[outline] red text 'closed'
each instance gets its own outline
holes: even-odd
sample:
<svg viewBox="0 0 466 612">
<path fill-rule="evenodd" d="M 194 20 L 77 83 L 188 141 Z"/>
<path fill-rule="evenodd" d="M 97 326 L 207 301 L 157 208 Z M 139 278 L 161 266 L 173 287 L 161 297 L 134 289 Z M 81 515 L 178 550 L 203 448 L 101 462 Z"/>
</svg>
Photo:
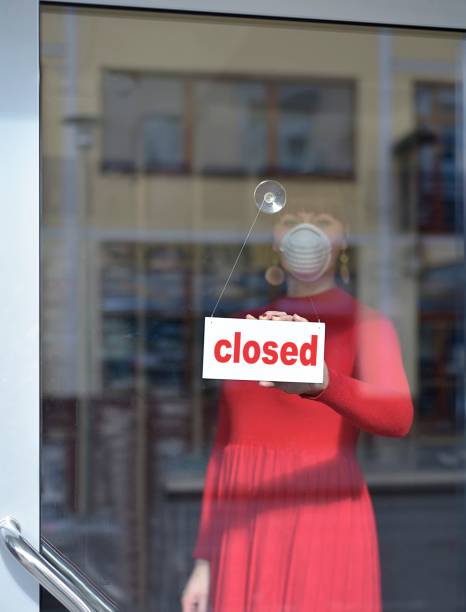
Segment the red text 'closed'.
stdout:
<svg viewBox="0 0 466 612">
<path fill-rule="evenodd" d="M 217 341 L 214 348 L 214 355 L 216 360 L 220 363 L 240 363 L 241 360 L 248 364 L 252 364 L 256 363 L 260 360 L 267 365 L 274 365 L 279 361 L 283 364 L 289 366 L 296 364 L 299 361 L 301 365 L 310 366 L 315 366 L 317 359 L 318 335 L 311 335 L 308 342 L 303 342 L 300 346 L 295 342 L 291 341 L 287 341 L 281 344 L 273 340 L 267 340 L 263 343 L 253 340 L 248 340 L 242 343 L 242 337 L 241 332 L 235 332 L 232 341 L 226 338 L 222 338 Z"/>
</svg>

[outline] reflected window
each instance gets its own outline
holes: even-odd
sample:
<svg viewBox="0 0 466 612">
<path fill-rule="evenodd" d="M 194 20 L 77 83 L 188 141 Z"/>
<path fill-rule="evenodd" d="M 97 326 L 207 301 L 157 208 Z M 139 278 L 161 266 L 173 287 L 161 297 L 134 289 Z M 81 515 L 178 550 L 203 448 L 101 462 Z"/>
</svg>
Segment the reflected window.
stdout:
<svg viewBox="0 0 466 612">
<path fill-rule="evenodd" d="M 266 107 L 266 89 L 263 83 L 237 81 L 231 82 L 202 79 L 194 83 L 194 170 L 204 173 L 264 173 L 267 167 L 267 147 L 268 141 Z"/>
<path fill-rule="evenodd" d="M 169 169 L 181 169 L 183 166 L 183 127 L 180 115 L 167 113 L 152 116 L 144 120 L 143 127 L 144 149 L 144 167 L 146 170 Z"/>
<path fill-rule="evenodd" d="M 103 82 L 104 105 L 103 156 L 103 169 L 122 172 L 145 171 L 182 171 L 186 165 L 184 145 L 185 136 L 184 95 L 184 84 L 182 79 L 142 73 L 131 73 L 116 71 L 104 71 Z"/>
<path fill-rule="evenodd" d="M 419 82 L 416 86 L 415 100 L 416 104 L 417 121 L 419 128 L 430 131 L 434 137 L 433 146 L 420 148 L 418 156 L 418 173 L 419 179 L 418 202 L 418 218 L 419 230 L 428 233 L 441 233 L 457 231 L 462 223 L 462 212 L 457 201 L 459 196 L 456 192 L 455 171 L 456 158 L 455 153 L 456 144 L 455 135 L 455 84 L 451 83 Z"/>
<path fill-rule="evenodd" d="M 104 71 L 103 170 L 121 172 L 192 172 L 204 175 L 247 175 L 284 174 L 351 178 L 354 173 L 354 86 L 351 80 L 309 80 L 297 83 L 272 79 L 201 77 L 112 71 Z"/>
<path fill-rule="evenodd" d="M 287 173 L 294 173 L 332 175 L 352 175 L 353 169 L 353 93 L 351 84 L 286 84 L 278 87 L 278 170 Z"/>
</svg>

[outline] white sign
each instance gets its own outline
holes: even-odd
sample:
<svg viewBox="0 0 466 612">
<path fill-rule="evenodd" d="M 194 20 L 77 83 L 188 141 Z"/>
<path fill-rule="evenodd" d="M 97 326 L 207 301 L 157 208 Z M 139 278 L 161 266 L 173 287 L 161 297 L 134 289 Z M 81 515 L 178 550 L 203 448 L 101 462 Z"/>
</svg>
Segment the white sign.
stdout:
<svg viewBox="0 0 466 612">
<path fill-rule="evenodd" d="M 218 379 L 252 380 L 323 383 L 325 323 L 205 317 L 204 334 L 203 378 Z"/>
</svg>

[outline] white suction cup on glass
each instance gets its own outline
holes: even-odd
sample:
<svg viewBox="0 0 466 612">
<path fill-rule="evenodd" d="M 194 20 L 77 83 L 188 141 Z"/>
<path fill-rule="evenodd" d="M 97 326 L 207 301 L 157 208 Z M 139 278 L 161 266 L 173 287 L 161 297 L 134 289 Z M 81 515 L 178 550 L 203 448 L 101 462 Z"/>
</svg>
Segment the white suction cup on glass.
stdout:
<svg viewBox="0 0 466 612">
<path fill-rule="evenodd" d="M 257 185 L 254 192 L 254 197 L 257 207 L 263 212 L 270 214 L 274 214 L 282 210 L 286 203 L 286 192 L 283 186 L 279 182 L 272 180 L 264 180 Z"/>
</svg>

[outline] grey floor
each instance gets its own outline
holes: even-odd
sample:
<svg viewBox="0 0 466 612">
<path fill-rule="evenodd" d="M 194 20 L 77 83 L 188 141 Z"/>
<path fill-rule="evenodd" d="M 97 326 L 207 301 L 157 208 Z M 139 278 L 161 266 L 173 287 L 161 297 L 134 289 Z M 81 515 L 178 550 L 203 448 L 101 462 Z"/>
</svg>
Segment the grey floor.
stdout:
<svg viewBox="0 0 466 612">
<path fill-rule="evenodd" d="M 466 589 L 465 554 L 466 550 L 464 501 L 461 489 L 456 492 L 434 492 L 410 494 L 371 492 L 377 519 L 382 570 L 384 612 L 453 612 L 466 611 Z M 151 554 L 151 589 L 150 600 L 143 612 L 176 612 L 180 611 L 179 596 L 192 566 L 191 552 L 196 532 L 200 506 L 200 496 L 175 496 L 161 504 L 152 526 L 158 536 Z M 44 595 L 42 612 L 50 612 L 62 609 Z"/>
<path fill-rule="evenodd" d="M 385 494 L 372 493 L 378 527 L 383 587 L 384 612 L 449 612 L 466 611 L 466 591 L 465 555 L 466 550 L 464 500 L 460 491 L 447 493 Z M 169 612 L 178 610 L 178 594 L 191 568 L 189 551 L 194 539 L 198 510 L 198 501 L 189 499 L 173 501 L 165 519 L 165 543 L 159 542 L 159 555 L 169 546 L 173 553 L 162 558 L 170 560 L 159 569 L 158 602 L 163 599 L 162 607 L 154 608 Z M 191 516 L 191 520 L 185 521 L 187 511 Z"/>
<path fill-rule="evenodd" d="M 462 491 L 455 493 L 428 493 L 412 495 L 373 495 L 374 504 L 378 526 L 385 612 L 397 611 L 450 612 L 466 610 L 465 591 L 466 587 L 465 558 L 466 549 L 464 500 Z"/>
</svg>

